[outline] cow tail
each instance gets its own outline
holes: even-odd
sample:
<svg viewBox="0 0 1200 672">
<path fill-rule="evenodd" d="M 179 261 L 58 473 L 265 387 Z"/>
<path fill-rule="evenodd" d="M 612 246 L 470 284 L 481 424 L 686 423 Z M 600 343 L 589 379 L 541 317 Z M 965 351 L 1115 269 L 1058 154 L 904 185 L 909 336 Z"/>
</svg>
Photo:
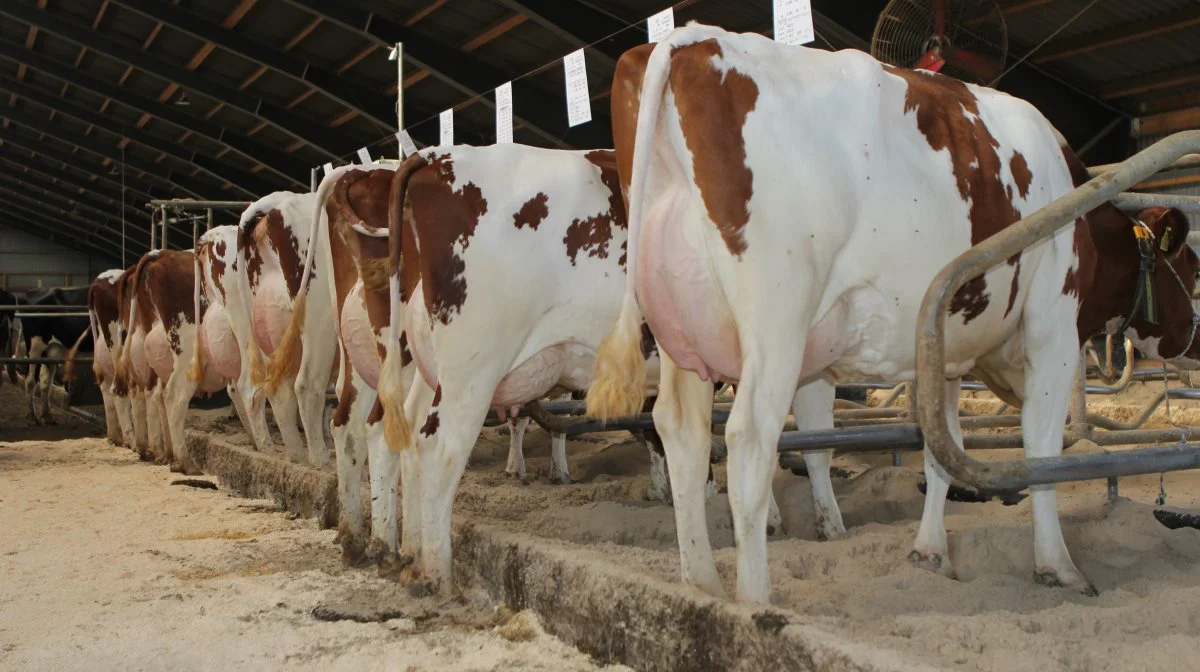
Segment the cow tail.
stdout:
<svg viewBox="0 0 1200 672">
<path fill-rule="evenodd" d="M 204 369 L 203 334 L 202 289 L 202 266 L 200 249 L 204 249 L 202 245 L 197 245 L 194 257 L 194 315 L 196 329 L 194 349 L 188 374 L 188 380 L 194 382 L 202 381 Z"/>
<path fill-rule="evenodd" d="M 137 320 L 137 301 L 134 299 L 138 288 L 134 287 L 134 296 L 125 298 L 131 302 L 129 317 L 129 323 L 124 335 L 121 351 L 118 353 L 115 376 L 120 394 L 125 394 L 132 386 L 133 381 L 131 355 L 133 335 L 136 330 Z"/>
<path fill-rule="evenodd" d="M 631 178 L 628 196 L 629 208 L 626 271 L 626 288 L 619 317 L 613 328 L 600 344 L 587 397 L 587 415 L 600 420 L 607 420 L 635 415 L 641 411 L 645 395 L 646 373 L 641 334 L 642 312 L 636 298 L 636 272 L 638 261 L 638 247 L 646 195 L 644 191 L 647 173 L 654 148 L 653 143 L 670 67 L 670 59 L 674 41 L 669 37 L 655 47 L 648 61 L 642 86 L 634 146 Z"/>
<path fill-rule="evenodd" d="M 270 355 L 262 381 L 269 395 L 273 395 L 284 379 L 295 376 L 299 371 L 302 354 L 301 336 L 305 321 L 309 282 L 314 264 L 318 237 L 325 237 L 322 224 L 327 221 L 325 203 L 344 170 L 336 170 L 324 176 L 316 192 L 310 234 L 302 271 L 301 282 L 292 306 L 288 324 L 280 342 Z M 252 352 L 252 379 L 255 379 L 255 364 Z M 261 352 L 258 357 L 261 362 Z"/>
<path fill-rule="evenodd" d="M 84 329 L 67 353 L 64 360 L 64 381 L 70 383 L 75 381 L 74 370 L 75 358 L 81 345 L 92 328 L 90 325 L 89 327 Z M 97 372 L 96 381 L 98 383 L 102 382 L 101 377 Z M 96 373 L 96 364 L 94 360 L 93 367 L 93 372 Z M 90 324 L 93 324 L 90 319 Z"/>
<path fill-rule="evenodd" d="M 407 395 L 402 375 L 404 346 L 401 341 L 404 324 L 404 304 L 402 300 L 402 267 L 403 213 L 410 177 L 427 163 L 421 154 L 415 154 L 407 159 L 396 172 L 393 178 L 389 195 L 388 214 L 389 238 L 389 296 L 390 300 L 389 333 L 378 383 L 378 396 L 383 412 L 385 438 L 390 451 L 399 452 L 410 445 L 411 429 L 405 413 L 404 405 Z"/>
</svg>

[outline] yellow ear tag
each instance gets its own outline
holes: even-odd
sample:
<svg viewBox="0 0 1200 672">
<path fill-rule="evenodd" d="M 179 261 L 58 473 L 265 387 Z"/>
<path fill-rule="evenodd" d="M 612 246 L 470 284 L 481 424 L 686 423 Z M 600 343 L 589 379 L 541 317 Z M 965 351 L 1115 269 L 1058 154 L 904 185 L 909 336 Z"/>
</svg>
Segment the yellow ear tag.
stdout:
<svg viewBox="0 0 1200 672">
<path fill-rule="evenodd" d="M 1139 224 L 1135 224 L 1133 228 L 1136 238 L 1141 239 L 1151 239 L 1151 233 L 1149 229 L 1143 225 Z"/>
<path fill-rule="evenodd" d="M 1165 252 L 1169 249 L 1170 245 L 1170 228 L 1165 229 L 1163 234 L 1162 239 L 1160 246 L 1161 251 Z"/>
</svg>

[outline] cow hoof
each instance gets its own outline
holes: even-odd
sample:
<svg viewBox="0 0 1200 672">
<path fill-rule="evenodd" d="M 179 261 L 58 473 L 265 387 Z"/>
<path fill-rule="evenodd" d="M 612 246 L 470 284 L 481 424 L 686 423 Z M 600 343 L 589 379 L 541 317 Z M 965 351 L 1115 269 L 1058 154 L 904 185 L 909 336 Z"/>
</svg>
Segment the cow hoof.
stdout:
<svg viewBox="0 0 1200 672">
<path fill-rule="evenodd" d="M 360 568 L 368 566 L 372 564 L 372 560 L 369 556 L 367 550 L 367 544 L 364 543 L 361 538 L 348 536 L 339 540 L 342 548 L 342 557 L 343 563 L 347 566 L 355 568 Z"/>
<path fill-rule="evenodd" d="M 524 475 L 517 471 L 513 470 L 506 470 L 505 473 L 507 477 L 519 480 L 524 480 Z"/>
<path fill-rule="evenodd" d="M 411 597 L 418 598 L 426 598 L 436 596 L 439 591 L 439 586 L 437 582 L 430 579 L 419 576 L 418 573 L 414 572 L 415 577 L 406 582 L 407 586 L 407 591 Z"/>
<path fill-rule="evenodd" d="M 917 567 L 921 569 L 946 576 L 947 578 L 956 579 L 956 575 L 946 554 L 934 552 L 924 552 L 914 549 L 909 555 L 909 561 Z"/>
<path fill-rule="evenodd" d="M 410 554 L 405 554 L 385 550 L 378 560 L 379 576 L 390 579 L 401 580 L 404 571 L 414 563 L 414 557 Z"/>
<path fill-rule="evenodd" d="M 1089 597 L 1098 597 L 1098 591 L 1091 582 L 1076 571 L 1074 578 L 1065 580 L 1054 570 L 1034 570 L 1034 580 L 1037 584 L 1049 587 L 1070 589 Z"/>
<path fill-rule="evenodd" d="M 172 473 L 182 473 L 183 471 L 182 467 L 178 464 L 173 462 L 169 464 L 169 471 Z"/>
<path fill-rule="evenodd" d="M 568 474 L 559 474 L 558 478 L 554 482 L 561 485 L 571 485 L 573 482 Z"/>
<path fill-rule="evenodd" d="M 834 525 L 825 520 L 817 521 L 816 530 L 816 536 L 819 541 L 832 541 L 840 538 L 846 535 L 846 528 L 842 525 Z"/>
</svg>

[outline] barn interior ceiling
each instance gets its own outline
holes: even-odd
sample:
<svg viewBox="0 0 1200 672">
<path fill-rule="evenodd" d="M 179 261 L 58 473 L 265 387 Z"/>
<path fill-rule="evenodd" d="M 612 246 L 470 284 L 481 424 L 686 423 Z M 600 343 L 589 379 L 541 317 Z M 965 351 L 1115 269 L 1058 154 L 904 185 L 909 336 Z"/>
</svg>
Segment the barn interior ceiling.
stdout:
<svg viewBox="0 0 1200 672">
<path fill-rule="evenodd" d="M 551 147 L 588 148 L 612 146 L 607 93 L 619 54 L 646 40 L 645 17 L 674 5 L 676 25 L 691 20 L 770 35 L 772 0 L 146 0 L 6 0 L 0 3 L 0 199 L 0 225 L 35 233 L 106 259 L 119 260 L 123 226 L 130 260 L 148 249 L 150 217 L 144 203 L 155 198 L 250 200 L 275 190 L 307 190 L 312 166 L 353 161 L 356 149 L 366 146 L 374 156 L 396 157 L 396 64 L 387 58 L 390 46 L 403 41 L 404 124 L 419 146 L 438 142 L 438 111 L 455 108 L 455 142 L 484 145 L 494 141 L 493 89 L 513 80 L 515 142 Z M 1191 0 L 999 0 L 1008 32 L 1010 65 L 1020 62 L 996 86 L 1034 102 L 1093 163 L 1119 160 L 1128 153 L 1131 121 L 1158 133 L 1200 126 L 1200 3 Z M 813 0 L 818 48 L 865 50 L 885 0 Z M 560 58 L 585 47 L 594 120 L 572 129 L 567 124 Z M 172 246 L 191 244 L 190 225 L 171 235 Z"/>
</svg>

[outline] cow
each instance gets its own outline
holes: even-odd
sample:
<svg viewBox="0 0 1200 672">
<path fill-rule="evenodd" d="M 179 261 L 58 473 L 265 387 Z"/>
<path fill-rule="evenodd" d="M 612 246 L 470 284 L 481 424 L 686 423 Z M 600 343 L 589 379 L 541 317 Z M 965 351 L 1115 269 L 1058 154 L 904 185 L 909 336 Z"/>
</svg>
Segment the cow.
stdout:
<svg viewBox="0 0 1200 672">
<path fill-rule="evenodd" d="M 322 467 L 330 461 L 322 424 L 325 392 L 335 371 L 336 345 L 330 325 L 332 310 L 324 276 L 314 285 L 304 285 L 305 301 L 296 301 L 302 286 L 300 250 L 308 248 L 316 194 L 281 191 L 270 194 L 251 204 L 240 217 L 237 253 L 242 266 L 234 276 L 247 300 L 247 311 L 230 312 L 230 319 L 239 334 L 245 333 L 246 352 L 251 375 L 250 389 L 245 391 L 248 400 L 253 398 L 251 416 L 259 417 L 264 392 L 268 398 L 289 458 Z M 309 310 L 300 314 L 303 327 L 290 346 L 277 354 L 295 306 Z M 264 355 L 289 364 L 287 376 L 269 377 Z M 271 440 L 264 434 L 264 446 Z M 298 421 L 305 434 L 300 435 Z"/>
<path fill-rule="evenodd" d="M 101 391 L 104 407 L 107 439 L 111 444 L 134 447 L 131 412 L 127 398 L 116 395 L 113 389 L 115 373 L 115 362 L 113 355 L 119 342 L 121 328 L 117 296 L 117 285 L 125 272 L 121 269 L 109 269 L 99 274 L 89 286 L 87 296 L 88 317 L 93 345 L 93 358 L 92 365 L 93 379 Z M 68 352 L 65 364 L 65 378 L 69 381 L 75 380 L 75 361 L 78 351 L 78 344 Z"/>
<path fill-rule="evenodd" d="M 432 590 L 450 590 L 450 516 L 455 490 L 490 407 L 501 413 L 537 399 L 587 388 L 595 346 L 618 310 L 625 265 L 625 218 L 612 151 L 558 151 L 515 145 L 474 148 L 465 146 L 429 148 L 407 159 L 392 179 L 388 221 L 390 326 L 385 332 L 386 357 L 379 378 L 379 393 L 390 452 L 371 462 L 373 484 L 376 469 L 399 462 L 403 482 L 401 564 L 413 561 L 402 577 Z M 657 356 L 646 351 L 649 367 L 656 366 Z"/>
<path fill-rule="evenodd" d="M 627 283 L 621 313 L 600 349 L 587 405 L 590 416 L 617 418 L 637 411 L 644 388 L 638 326 L 647 320 L 663 355 L 654 424 L 664 440 L 674 495 L 683 580 L 713 595 L 723 595 L 695 487 L 704 455 L 688 442 L 707 427 L 714 380 L 736 382 L 737 392 L 727 425 L 728 484 L 737 548 L 737 600 L 766 603 L 770 594 L 765 528 L 776 446 L 790 405 L 798 421 L 823 414 L 835 382 L 869 379 L 911 380 L 915 369 L 915 323 L 923 296 L 936 271 L 964 251 L 1087 181 L 1087 172 L 1058 132 L 1032 105 L 1006 94 L 927 72 L 888 67 L 858 51 L 825 52 L 690 23 L 657 44 L 623 54 L 613 83 L 613 126 L 622 183 L 631 209 Z M 946 323 L 946 408 L 957 409 L 961 375 L 973 372 L 1006 396 L 1038 400 L 1021 408 L 1025 453 L 1038 458 L 1061 453 L 1063 424 L 1082 344 L 1091 334 L 1128 327 L 1139 350 L 1191 368 L 1197 365 L 1196 319 L 1190 300 L 1200 262 L 1186 243 L 1188 221 L 1175 209 L 1133 220 L 1108 204 L 971 281 L 952 298 Z M 1095 588 L 1071 561 L 1058 521 L 1053 485 L 1032 488 L 1036 580 L 1094 594 Z M 914 547 L 914 561 L 940 569 L 948 565 L 945 532 L 938 527 L 947 476 L 926 451 L 927 511 Z M 1138 282 L 1152 284 L 1159 308 L 1157 325 L 1133 308 Z M 956 409 L 947 420 L 958 428 Z"/>
<path fill-rule="evenodd" d="M 196 319 L 196 275 L 195 256 L 192 251 L 152 250 L 140 259 L 119 296 L 129 302 L 128 334 L 118 361 L 116 376 L 122 387 L 140 390 L 145 404 L 144 420 L 151 450 L 159 462 L 168 462 L 173 470 L 188 474 L 199 474 L 200 470 L 188 454 L 184 426 L 188 404 L 196 392 L 213 393 L 225 387 L 226 382 L 213 366 L 203 366 L 198 373 L 190 364 L 194 356 L 198 334 Z"/>
<path fill-rule="evenodd" d="M 255 445 L 261 449 L 269 445 L 270 439 L 266 423 L 264 395 L 253 382 L 249 357 L 243 357 L 242 353 L 253 349 L 250 328 L 250 307 L 241 273 L 245 263 L 239 264 L 240 257 L 238 249 L 239 227 L 235 225 L 217 226 L 205 233 L 197 240 L 195 259 L 194 314 L 202 316 L 190 366 L 189 379 L 200 382 L 207 375 L 215 376 L 226 383 L 228 393 L 235 410 Z"/>
<path fill-rule="evenodd" d="M 312 212 L 311 229 L 295 306 L 281 342 L 268 360 L 268 386 L 276 385 L 303 367 L 302 359 L 311 351 L 336 347 L 337 405 L 330 420 L 338 482 L 339 510 L 338 537 L 345 560 L 353 564 L 377 560 L 385 569 L 394 565 L 399 540 L 396 501 L 399 491 L 399 468 L 386 446 L 377 394 L 389 320 L 387 215 L 388 195 L 397 164 L 377 163 L 340 167 L 327 174 L 318 187 Z M 369 460 L 372 496 L 371 531 L 365 525 L 359 489 Z M 418 490 L 405 488 L 405 497 Z"/>
<path fill-rule="evenodd" d="M 56 424 L 50 409 L 50 397 L 53 383 L 63 383 L 63 362 L 71 347 L 88 351 L 93 349 L 88 318 L 83 316 L 48 314 L 18 317 L 10 315 L 10 325 L 12 354 L 17 357 L 57 359 L 61 362 L 30 365 L 15 365 L 10 368 L 10 375 L 15 379 L 19 375 L 28 401 L 31 420 L 36 424 Z M 62 306 L 86 306 L 88 287 L 67 287 L 31 290 L 18 297 L 16 302 L 28 313 L 39 313 L 38 309 Z"/>
</svg>

